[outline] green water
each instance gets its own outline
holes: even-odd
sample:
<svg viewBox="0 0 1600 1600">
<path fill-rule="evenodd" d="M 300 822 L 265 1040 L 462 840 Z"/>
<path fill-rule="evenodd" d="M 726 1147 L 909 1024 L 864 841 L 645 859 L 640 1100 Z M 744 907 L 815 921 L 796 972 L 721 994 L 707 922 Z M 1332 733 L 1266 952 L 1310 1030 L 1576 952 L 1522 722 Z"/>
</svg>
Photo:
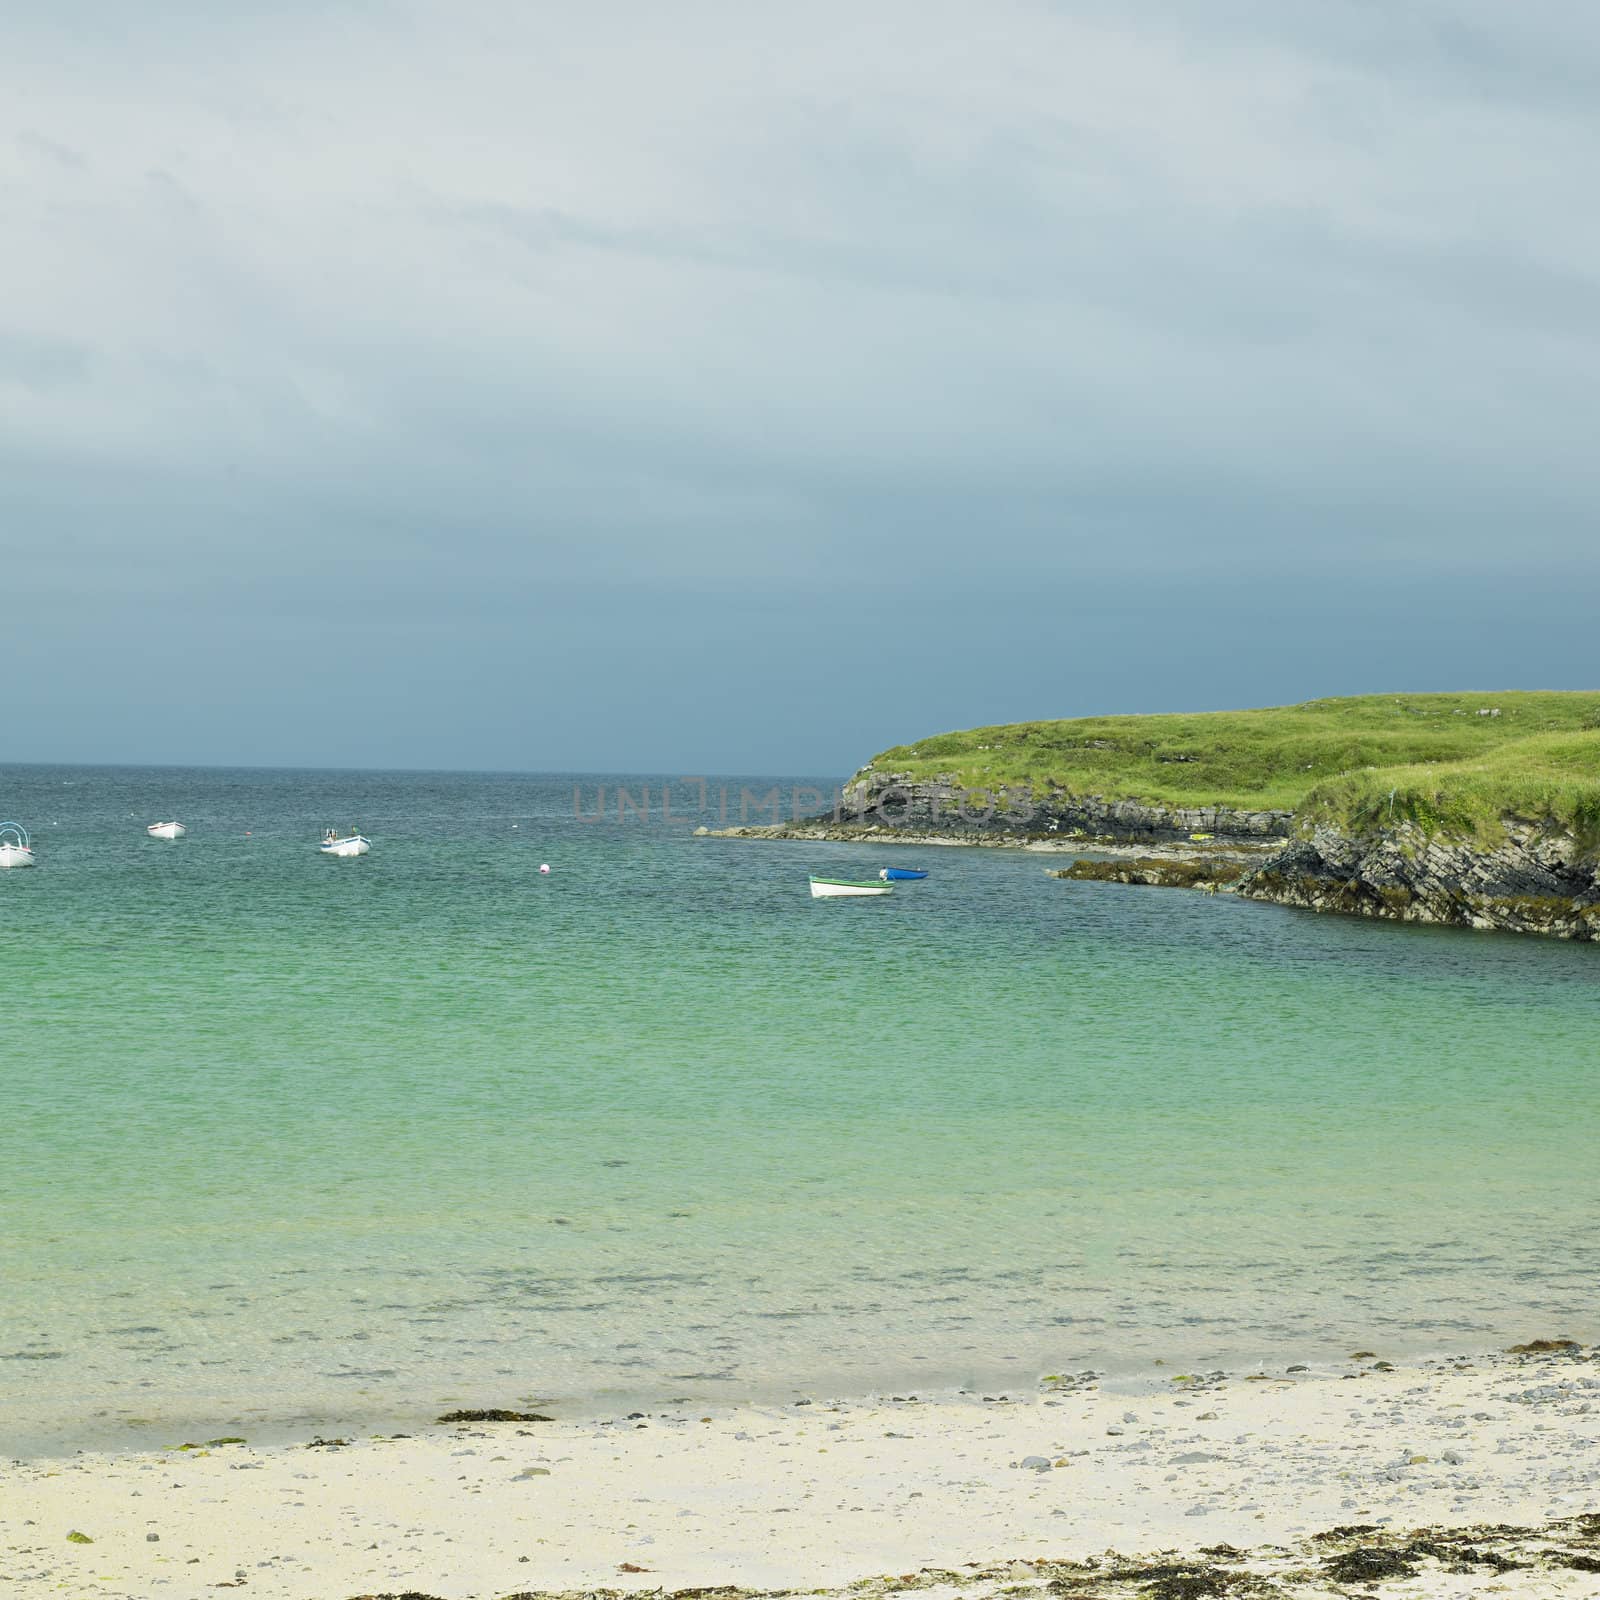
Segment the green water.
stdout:
<svg viewBox="0 0 1600 1600">
<path fill-rule="evenodd" d="M 900 851 L 935 874 L 883 901 L 811 902 L 805 872 L 873 872 L 892 857 L 852 847 L 698 840 L 674 825 L 575 821 L 571 781 L 502 776 L 32 769 L 0 773 L 4 808 L 34 829 L 41 866 L 0 875 L 7 978 L 0 1020 L 0 1426 L 19 1449 L 211 1426 L 409 1417 L 447 1397 L 493 1405 L 536 1394 L 573 1407 L 599 1396 L 735 1398 L 885 1387 L 1022 1384 L 1062 1367 L 1121 1369 L 1479 1347 L 1551 1331 L 1595 1337 L 1598 951 L 1548 942 L 1366 924 L 1216 898 L 1052 880 L 1027 852 Z M 356 862 L 321 859 L 313 842 L 327 824 L 361 824 L 376 847 Z M 146 839 L 142 824 L 177 813 L 192 831 L 175 844 Z"/>
</svg>

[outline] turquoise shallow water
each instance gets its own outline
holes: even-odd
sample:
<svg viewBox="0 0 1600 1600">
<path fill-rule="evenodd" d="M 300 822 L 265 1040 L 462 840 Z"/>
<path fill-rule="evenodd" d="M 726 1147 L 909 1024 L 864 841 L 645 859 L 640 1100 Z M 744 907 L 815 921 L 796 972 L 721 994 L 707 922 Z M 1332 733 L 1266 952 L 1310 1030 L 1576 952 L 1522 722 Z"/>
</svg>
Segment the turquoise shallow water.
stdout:
<svg viewBox="0 0 1600 1600">
<path fill-rule="evenodd" d="M 710 841 L 657 821 L 578 823 L 571 779 L 492 776 L 11 768 L 0 774 L 0 807 L 34 829 L 41 866 L 0 875 L 7 964 L 0 1028 L 0 1429 L 17 1449 L 297 1419 L 388 1420 L 443 1401 L 757 1395 L 1031 1381 L 1042 1371 L 1477 1347 L 1533 1332 L 1596 1335 L 1599 951 L 1547 942 L 1367 924 L 1217 898 L 1051 880 L 1039 855 L 966 849 L 899 852 L 935 875 L 886 901 L 811 902 L 806 871 L 864 873 L 891 858 L 859 847 Z M 354 823 L 376 840 L 371 857 L 331 862 L 313 849 L 322 825 Z M 192 830 L 175 844 L 147 839 L 142 825 L 176 813 Z"/>
</svg>

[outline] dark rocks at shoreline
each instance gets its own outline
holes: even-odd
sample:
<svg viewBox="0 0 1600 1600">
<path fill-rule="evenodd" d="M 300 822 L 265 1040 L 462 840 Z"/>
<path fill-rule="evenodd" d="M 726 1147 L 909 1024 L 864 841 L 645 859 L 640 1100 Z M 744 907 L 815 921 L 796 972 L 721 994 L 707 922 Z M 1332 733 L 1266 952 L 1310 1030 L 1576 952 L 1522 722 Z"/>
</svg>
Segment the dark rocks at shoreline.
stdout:
<svg viewBox="0 0 1600 1600">
<path fill-rule="evenodd" d="M 1511 826 L 1505 844 L 1494 846 L 1428 836 L 1408 822 L 1366 839 L 1352 839 L 1323 827 L 1254 864 L 1219 856 L 1185 860 L 1142 858 L 1118 862 L 1079 860 L 1055 877 L 1216 891 L 1313 911 L 1589 941 L 1600 940 L 1600 866 L 1582 858 L 1577 842 L 1569 835 L 1527 824 Z"/>
<path fill-rule="evenodd" d="M 1240 880 L 1240 896 L 1309 909 L 1388 919 L 1534 934 L 1584 941 L 1600 939 L 1600 869 L 1571 834 L 1527 822 L 1509 824 L 1504 842 L 1493 846 L 1428 835 L 1409 821 L 1358 840 L 1322 827 L 1290 845 Z"/>
<path fill-rule="evenodd" d="M 932 782 L 908 782 L 891 773 L 875 773 L 846 785 L 836 812 L 808 820 L 818 823 L 880 824 L 895 828 L 921 828 L 940 833 L 1030 839 L 1092 837 L 1124 842 L 1176 842 L 1201 834 L 1224 840 L 1283 840 L 1293 831 L 1293 813 L 1282 810 L 1241 810 L 1225 806 L 1177 807 L 1125 799 L 1114 800 L 1053 790 L 1042 796 L 1019 790 L 964 790 L 951 779 Z"/>
<path fill-rule="evenodd" d="M 1182 861 L 1266 860 L 1287 842 L 1282 839 L 1249 840 L 1217 837 L 1197 842 L 1188 839 L 1132 842 L 1123 837 L 1104 835 L 986 832 L 967 832 L 882 822 L 804 818 L 790 822 L 696 829 L 698 837 L 806 842 L 870 844 L 900 849 L 921 846 L 1009 849 L 1029 848 L 1052 854 L 1070 855 L 1075 851 L 1102 851 L 1149 859 L 1145 852 L 1161 852 L 1165 858 Z"/>
<path fill-rule="evenodd" d="M 1226 888 L 1236 883 L 1247 870 L 1245 862 L 1228 859 L 1188 860 L 1151 857 L 1138 857 L 1131 860 L 1079 860 L 1049 875 L 1053 877 L 1087 881 L 1105 881 L 1144 886 L 1211 889 Z"/>
<path fill-rule="evenodd" d="M 1012 811 L 1002 790 L 991 813 L 976 812 L 946 785 L 897 785 L 876 778 L 870 792 L 858 785 L 845 791 L 846 806 L 832 814 L 783 823 L 714 830 L 714 836 L 834 842 L 1114 851 L 1128 858 L 1140 844 L 1160 853 L 1112 862 L 1079 860 L 1055 877 L 1224 892 L 1306 910 L 1588 941 L 1600 941 L 1600 867 L 1590 843 L 1552 823 L 1507 817 L 1500 843 L 1427 833 L 1413 822 L 1401 822 L 1355 837 L 1319 825 L 1296 838 L 1293 813 L 1236 811 L 1223 807 L 1180 809 L 1085 797 L 1057 797 L 1025 814 Z"/>
</svg>

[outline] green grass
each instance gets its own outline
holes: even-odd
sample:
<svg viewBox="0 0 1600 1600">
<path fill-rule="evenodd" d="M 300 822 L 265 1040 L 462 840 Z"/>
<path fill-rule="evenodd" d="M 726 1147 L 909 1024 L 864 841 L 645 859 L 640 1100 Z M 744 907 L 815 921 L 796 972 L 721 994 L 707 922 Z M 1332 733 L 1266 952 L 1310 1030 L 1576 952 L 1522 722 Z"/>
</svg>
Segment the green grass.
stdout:
<svg viewBox="0 0 1600 1600">
<path fill-rule="evenodd" d="M 1600 731 L 1540 735 L 1512 741 L 1476 757 L 1440 766 L 1416 764 L 1351 772 L 1314 787 L 1298 809 L 1303 820 L 1325 823 L 1352 834 L 1365 834 L 1399 819 L 1417 823 L 1426 833 L 1470 837 L 1488 843 L 1503 835 L 1508 818 L 1538 824 L 1555 822 L 1575 833 L 1590 854 L 1600 845 Z"/>
<path fill-rule="evenodd" d="M 1294 706 L 1216 713 L 1099 717 L 1003 725 L 945 734 L 884 751 L 862 773 L 903 775 L 914 781 L 948 781 L 965 788 L 1029 787 L 1035 795 L 1095 796 L 1177 806 L 1225 805 L 1241 809 L 1281 809 L 1357 831 L 1406 817 L 1429 830 L 1488 837 L 1500 830 L 1502 818 L 1553 819 L 1600 838 L 1600 692 L 1516 692 L 1475 694 L 1381 695 L 1317 700 Z"/>
</svg>

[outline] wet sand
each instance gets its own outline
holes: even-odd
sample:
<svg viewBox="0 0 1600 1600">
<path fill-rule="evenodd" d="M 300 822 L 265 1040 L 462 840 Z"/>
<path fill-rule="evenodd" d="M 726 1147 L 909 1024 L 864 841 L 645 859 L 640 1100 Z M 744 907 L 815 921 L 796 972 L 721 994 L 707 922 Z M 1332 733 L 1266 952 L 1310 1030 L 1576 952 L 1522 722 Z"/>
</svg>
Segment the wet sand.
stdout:
<svg viewBox="0 0 1600 1600">
<path fill-rule="evenodd" d="M 1079 1374 L 992 1396 L 892 1396 L 710 1411 L 672 1406 L 634 1415 L 452 1424 L 420 1420 L 408 1434 L 262 1446 L 191 1438 L 159 1451 L 87 1453 L 4 1463 L 0 1531 L 6 1594 L 200 1597 L 230 1586 L 285 1600 L 407 1593 L 446 1599 L 602 1589 L 673 1590 L 713 1586 L 811 1592 L 845 1587 L 1052 1595 L 1338 1594 L 1369 1581 L 1394 1594 L 1571 1596 L 1600 1594 L 1600 1515 L 1600 1383 L 1600 1347 L 1446 1360 L 1386 1370 L 1369 1357 L 1317 1371 L 1159 1375 L 1141 1393 Z"/>
</svg>

